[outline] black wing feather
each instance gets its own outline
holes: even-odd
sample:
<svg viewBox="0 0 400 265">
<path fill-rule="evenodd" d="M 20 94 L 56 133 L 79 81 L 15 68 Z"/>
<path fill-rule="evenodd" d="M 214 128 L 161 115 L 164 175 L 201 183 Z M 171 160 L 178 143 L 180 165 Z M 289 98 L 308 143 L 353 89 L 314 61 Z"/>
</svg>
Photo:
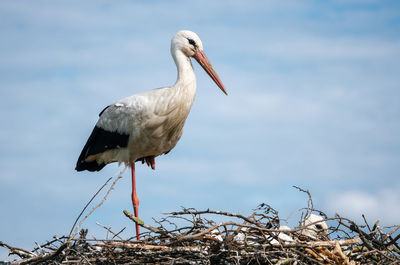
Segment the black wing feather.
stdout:
<svg viewBox="0 0 400 265">
<path fill-rule="evenodd" d="M 95 126 L 84 147 L 78 159 L 75 170 L 80 171 L 86 170 L 91 171 L 99 171 L 107 164 L 103 163 L 99 164 L 95 161 L 89 162 L 85 161 L 86 158 L 91 155 L 95 155 L 112 149 L 121 148 L 127 147 L 129 139 L 129 135 L 116 132 L 111 132 L 97 126 Z M 101 113 L 105 111 L 103 110 Z"/>
</svg>

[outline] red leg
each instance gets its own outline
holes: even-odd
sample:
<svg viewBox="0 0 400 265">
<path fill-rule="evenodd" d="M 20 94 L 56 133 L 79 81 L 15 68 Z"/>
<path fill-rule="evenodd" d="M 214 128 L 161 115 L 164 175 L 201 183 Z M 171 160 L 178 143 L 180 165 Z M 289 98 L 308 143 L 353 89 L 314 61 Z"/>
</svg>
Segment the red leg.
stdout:
<svg viewBox="0 0 400 265">
<path fill-rule="evenodd" d="M 138 212 L 139 200 L 136 193 L 136 189 L 135 174 L 135 163 L 134 161 L 131 165 L 132 179 L 132 192 L 131 196 L 134 210 L 134 213 L 135 217 L 139 218 Z M 141 240 L 140 239 L 139 233 L 140 234 L 139 230 L 139 226 L 140 225 L 136 224 L 136 232 L 137 240 Z"/>
</svg>

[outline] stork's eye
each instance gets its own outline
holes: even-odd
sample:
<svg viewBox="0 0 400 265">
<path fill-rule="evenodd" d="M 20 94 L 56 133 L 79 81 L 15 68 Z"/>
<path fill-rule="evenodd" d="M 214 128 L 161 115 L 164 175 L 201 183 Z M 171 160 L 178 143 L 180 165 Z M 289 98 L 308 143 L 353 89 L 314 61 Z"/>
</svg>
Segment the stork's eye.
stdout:
<svg viewBox="0 0 400 265">
<path fill-rule="evenodd" d="M 192 39 L 188 38 L 188 40 L 189 44 L 194 45 L 192 46 L 196 47 L 196 42 Z"/>
</svg>

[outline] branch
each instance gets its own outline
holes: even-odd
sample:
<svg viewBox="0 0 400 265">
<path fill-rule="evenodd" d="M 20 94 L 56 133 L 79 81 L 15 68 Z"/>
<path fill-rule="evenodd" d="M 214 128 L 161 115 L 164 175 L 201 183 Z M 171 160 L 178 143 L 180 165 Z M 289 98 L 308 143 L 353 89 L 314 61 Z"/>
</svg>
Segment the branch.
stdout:
<svg viewBox="0 0 400 265">
<path fill-rule="evenodd" d="M 95 210 L 102 205 L 107 198 L 111 191 L 112 190 L 119 179 L 122 178 L 122 175 L 125 171 L 127 167 L 126 165 L 125 168 L 121 171 L 119 175 L 116 179 L 112 184 L 106 194 L 103 198 L 102 201 L 93 208 L 92 209 L 81 221 L 77 227 L 75 229 L 73 235 L 68 238 L 74 238 L 76 235 L 79 228 L 82 224 L 94 211 Z"/>
<path fill-rule="evenodd" d="M 140 219 L 136 217 L 131 213 L 127 210 L 126 209 L 122 211 L 125 215 L 127 217 L 133 221 L 140 226 L 153 232 L 162 234 L 162 233 L 166 232 L 162 230 L 151 226 L 146 224 Z"/>
<path fill-rule="evenodd" d="M 110 228 L 103 225 L 98 222 L 96 222 L 97 225 L 103 228 L 113 235 L 115 236 L 113 237 L 117 237 L 121 240 L 124 240 L 119 236 L 117 235 L 119 234 L 114 233 Z"/>
<path fill-rule="evenodd" d="M 190 214 L 194 215 L 207 214 L 211 214 L 222 215 L 239 218 L 244 220 L 249 223 L 259 226 L 260 224 L 244 216 L 239 214 L 229 213 L 230 212 L 217 211 L 209 210 L 209 209 L 201 211 L 192 211 L 185 209 L 183 210 L 185 211 L 177 212 L 173 212 L 167 213 L 165 214 L 174 215 L 181 215 Z"/>
<path fill-rule="evenodd" d="M 76 219 L 69 233 L 69 237 L 71 236 L 72 232 L 74 229 L 76 224 L 84 212 L 93 200 L 99 193 L 108 183 L 113 177 L 110 177 L 102 186 L 92 197 L 89 201 L 85 206 L 81 212 Z"/>
<path fill-rule="evenodd" d="M 10 255 L 13 254 L 15 254 L 21 257 L 22 258 L 28 258 L 37 256 L 33 253 L 29 251 L 25 250 L 21 248 L 13 247 L 1 241 L 0 242 L 0 247 L 4 247 L 9 249 L 10 253 Z"/>
</svg>

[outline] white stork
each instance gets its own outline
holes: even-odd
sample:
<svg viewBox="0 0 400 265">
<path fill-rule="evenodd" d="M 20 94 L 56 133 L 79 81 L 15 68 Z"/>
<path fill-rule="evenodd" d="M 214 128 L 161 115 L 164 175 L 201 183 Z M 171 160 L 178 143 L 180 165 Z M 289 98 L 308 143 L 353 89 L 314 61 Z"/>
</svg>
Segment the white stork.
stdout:
<svg viewBox="0 0 400 265">
<path fill-rule="evenodd" d="M 138 217 L 138 209 L 139 201 L 136 194 L 135 175 L 135 162 L 140 161 L 144 162 L 153 169 L 155 169 L 155 157 L 167 153 L 175 147 L 183 132 L 183 128 L 196 94 L 196 77 L 189 57 L 194 57 L 223 92 L 227 94 L 224 86 L 203 51 L 203 46 L 201 40 L 193 31 L 181 30 L 171 40 L 171 53 L 177 67 L 178 74 L 176 82 L 173 86 L 156 89 L 127 97 L 106 107 L 99 115 L 99 119 L 87 141 L 78 159 L 76 166 L 76 171 L 98 171 L 108 164 L 114 162 L 124 163 L 131 167 L 132 177 L 132 200 L 135 216 Z M 137 239 L 140 240 L 139 233 L 139 227 L 136 223 L 136 231 Z"/>
</svg>

